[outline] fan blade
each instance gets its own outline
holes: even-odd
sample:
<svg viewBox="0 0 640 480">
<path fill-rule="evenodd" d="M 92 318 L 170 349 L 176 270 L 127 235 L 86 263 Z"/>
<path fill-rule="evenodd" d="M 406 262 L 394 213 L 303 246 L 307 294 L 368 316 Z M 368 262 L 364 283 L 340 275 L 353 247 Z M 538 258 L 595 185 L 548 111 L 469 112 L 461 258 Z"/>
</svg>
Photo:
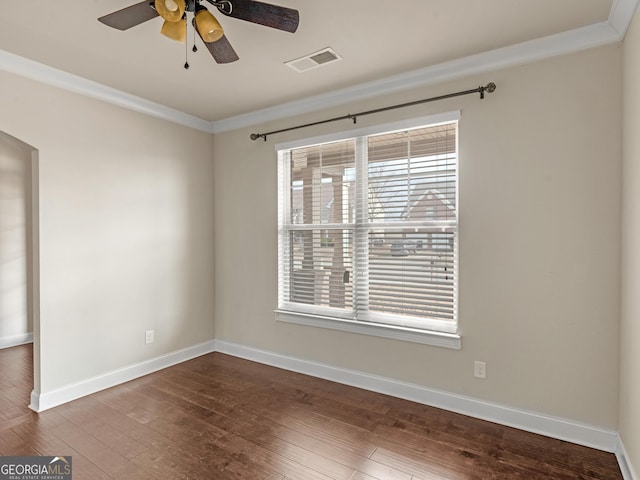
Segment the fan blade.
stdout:
<svg viewBox="0 0 640 480">
<path fill-rule="evenodd" d="M 239 60 L 239 58 L 237 54 L 224 34 L 219 40 L 210 43 L 204 42 L 207 48 L 216 62 L 219 64 L 230 63 Z"/>
<path fill-rule="evenodd" d="M 99 21 L 108 26 L 121 30 L 126 30 L 132 27 L 152 19 L 158 16 L 157 11 L 152 7 L 153 3 L 148 0 L 146 0 L 139 3 L 135 4 L 102 17 L 98 18 Z"/>
<path fill-rule="evenodd" d="M 299 22 L 299 14 L 298 10 L 265 3 L 254 0 L 231 0 L 232 9 L 230 13 L 220 6 L 219 9 L 223 14 L 239 19 L 293 33 L 297 30 Z"/>
</svg>

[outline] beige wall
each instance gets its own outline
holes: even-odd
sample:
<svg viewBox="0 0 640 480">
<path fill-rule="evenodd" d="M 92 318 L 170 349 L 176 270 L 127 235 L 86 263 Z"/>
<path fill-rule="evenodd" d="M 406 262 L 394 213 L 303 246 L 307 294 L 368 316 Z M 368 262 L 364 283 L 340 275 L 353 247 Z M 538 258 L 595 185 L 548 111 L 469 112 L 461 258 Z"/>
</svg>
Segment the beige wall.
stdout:
<svg viewBox="0 0 640 480">
<path fill-rule="evenodd" d="M 432 87 L 382 97 L 284 121 L 212 136 L 0 72 L 0 129 L 39 149 L 41 268 L 41 333 L 42 393 L 214 338 L 214 312 L 216 338 L 379 375 L 617 430 L 619 382 L 622 378 L 622 434 L 632 458 L 638 463 L 638 389 L 638 354 L 625 339 L 638 336 L 634 297 L 624 295 L 622 374 L 619 378 L 620 259 L 622 138 L 621 47 L 610 46 Z M 348 122 L 326 125 L 252 142 L 248 134 L 468 88 L 495 81 L 499 89 L 485 100 L 470 96 L 359 119 L 358 127 L 460 108 L 460 327 L 464 343 L 460 351 L 276 322 L 276 161 L 274 143 L 352 128 Z M 624 245 L 635 244 L 634 204 L 633 159 L 637 141 L 626 136 Z M 626 43 L 627 85 L 635 84 L 637 32 L 635 24 Z M 637 272 L 631 249 L 626 247 L 623 288 L 630 290 Z M 488 379 L 473 378 L 473 360 L 487 361 Z M 144 346 L 144 330 L 155 329 L 156 343 Z M 626 113 L 626 128 L 636 128 L 632 107 Z M 636 97 L 627 87 L 627 103 Z"/>
<path fill-rule="evenodd" d="M 41 271 L 40 276 L 41 309 L 40 314 L 41 394 L 118 368 L 213 339 L 213 247 L 212 136 L 0 72 L 0 130 L 39 149 Z M 144 345 L 144 331 L 155 329 L 155 344 Z"/>
<path fill-rule="evenodd" d="M 216 338 L 341 367 L 358 370 L 617 430 L 620 257 L 621 121 L 621 46 L 610 46 L 432 87 L 393 95 L 257 127 L 215 135 L 214 160 Z M 485 100 L 470 96 L 359 119 L 358 127 L 460 108 L 460 328 L 464 343 L 461 351 L 277 322 L 272 311 L 276 305 L 276 162 L 274 143 L 352 128 L 349 122 L 330 124 L 274 136 L 268 142 L 248 140 L 250 131 L 263 131 L 473 87 L 495 81 L 499 89 Z M 487 361 L 488 378 L 482 381 L 473 377 L 473 360 Z"/>
<path fill-rule="evenodd" d="M 640 108 L 640 13 L 636 12 L 633 22 L 624 41 L 623 87 L 624 103 L 623 197 L 622 216 L 622 279 L 620 381 L 620 420 L 619 431 L 630 462 L 636 473 L 640 473 L 640 349 L 638 344 L 640 337 L 640 296 L 638 292 L 640 283 L 640 195 Z"/>
<path fill-rule="evenodd" d="M 30 279 L 31 255 L 30 237 L 31 169 L 31 149 L 14 138 L 0 132 L 0 347 L 14 345 L 27 335 L 33 333 L 32 317 L 30 313 L 30 290 L 27 285 Z"/>
</svg>

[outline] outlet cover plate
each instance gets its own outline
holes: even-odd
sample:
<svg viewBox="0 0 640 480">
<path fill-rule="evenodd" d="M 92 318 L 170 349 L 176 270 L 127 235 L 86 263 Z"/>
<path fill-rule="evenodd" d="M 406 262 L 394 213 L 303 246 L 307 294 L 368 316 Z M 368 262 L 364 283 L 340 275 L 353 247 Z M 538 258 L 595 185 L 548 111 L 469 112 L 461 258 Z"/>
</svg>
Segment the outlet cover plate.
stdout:
<svg viewBox="0 0 640 480">
<path fill-rule="evenodd" d="M 477 378 L 486 379 L 486 362 L 476 361 L 474 363 L 474 376 Z"/>
</svg>

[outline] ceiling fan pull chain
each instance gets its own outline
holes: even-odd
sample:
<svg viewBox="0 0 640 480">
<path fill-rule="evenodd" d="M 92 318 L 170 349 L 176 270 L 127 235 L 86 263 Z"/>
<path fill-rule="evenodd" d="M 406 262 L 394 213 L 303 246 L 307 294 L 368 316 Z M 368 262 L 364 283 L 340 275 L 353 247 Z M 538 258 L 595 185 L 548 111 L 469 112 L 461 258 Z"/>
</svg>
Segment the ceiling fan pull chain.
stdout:
<svg viewBox="0 0 640 480">
<path fill-rule="evenodd" d="M 194 17 L 192 20 L 191 24 L 193 28 L 192 27 L 193 37 L 193 45 L 192 50 L 195 54 L 198 50 L 198 49 L 196 45 L 196 33 L 195 18 L 195 14 Z M 187 26 L 189 25 L 188 18 L 187 20 Z"/>
<path fill-rule="evenodd" d="M 186 37 L 185 40 L 185 62 L 184 67 L 185 69 L 189 69 L 190 66 L 188 62 L 188 43 Z"/>
<path fill-rule="evenodd" d="M 196 29 L 194 25 L 193 32 L 193 46 L 192 50 L 194 53 L 198 51 L 196 44 Z"/>
</svg>

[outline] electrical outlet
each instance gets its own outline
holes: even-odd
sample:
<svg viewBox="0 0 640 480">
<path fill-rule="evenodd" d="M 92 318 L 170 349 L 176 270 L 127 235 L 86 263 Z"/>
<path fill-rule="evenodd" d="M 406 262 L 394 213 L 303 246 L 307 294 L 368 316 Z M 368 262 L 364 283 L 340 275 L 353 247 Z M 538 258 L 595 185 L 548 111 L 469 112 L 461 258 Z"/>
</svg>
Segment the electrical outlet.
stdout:
<svg viewBox="0 0 640 480">
<path fill-rule="evenodd" d="M 476 361 L 474 363 L 474 376 L 477 378 L 486 379 L 486 362 Z"/>
<path fill-rule="evenodd" d="M 145 343 L 148 344 L 153 343 L 154 341 L 154 330 L 150 330 L 145 332 Z"/>
</svg>

